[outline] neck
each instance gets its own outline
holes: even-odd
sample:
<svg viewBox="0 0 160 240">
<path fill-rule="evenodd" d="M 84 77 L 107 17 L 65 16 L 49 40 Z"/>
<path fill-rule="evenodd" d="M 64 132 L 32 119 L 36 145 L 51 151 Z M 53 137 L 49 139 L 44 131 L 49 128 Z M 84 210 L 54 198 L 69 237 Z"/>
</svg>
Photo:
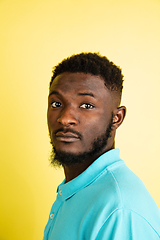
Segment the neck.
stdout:
<svg viewBox="0 0 160 240">
<path fill-rule="evenodd" d="M 83 162 L 75 165 L 71 165 L 67 166 L 65 165 L 63 166 L 64 170 L 65 177 L 66 179 L 66 183 L 70 181 L 75 178 L 87 169 L 96 159 L 106 152 L 110 150 L 115 148 L 115 144 L 113 142 L 113 145 L 109 148 L 105 149 L 101 154 L 99 154 L 96 156 L 92 158 L 90 158 Z"/>
<path fill-rule="evenodd" d="M 92 163 L 93 162 L 86 161 L 85 162 L 71 166 L 63 166 L 64 170 L 65 178 L 66 178 L 66 182 L 68 182 L 75 178 L 87 169 Z"/>
</svg>

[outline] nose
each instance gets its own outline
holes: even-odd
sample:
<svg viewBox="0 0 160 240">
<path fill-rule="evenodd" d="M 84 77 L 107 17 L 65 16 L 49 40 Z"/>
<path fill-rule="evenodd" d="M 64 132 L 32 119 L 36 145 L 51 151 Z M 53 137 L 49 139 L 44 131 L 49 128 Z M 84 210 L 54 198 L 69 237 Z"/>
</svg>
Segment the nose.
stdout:
<svg viewBox="0 0 160 240">
<path fill-rule="evenodd" d="M 78 123 L 78 119 L 77 121 L 75 110 L 68 106 L 69 107 L 67 107 L 64 109 L 63 110 L 61 113 L 60 117 L 57 119 L 57 123 L 58 122 L 64 126 L 75 125 L 79 124 Z"/>
</svg>

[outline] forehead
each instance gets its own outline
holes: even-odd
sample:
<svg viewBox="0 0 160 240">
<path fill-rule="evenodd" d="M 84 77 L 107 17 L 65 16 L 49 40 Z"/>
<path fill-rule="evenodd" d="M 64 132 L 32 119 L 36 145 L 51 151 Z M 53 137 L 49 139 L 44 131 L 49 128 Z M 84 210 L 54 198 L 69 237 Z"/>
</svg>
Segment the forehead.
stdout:
<svg viewBox="0 0 160 240">
<path fill-rule="evenodd" d="M 71 92 L 73 93 L 71 94 L 75 94 L 82 91 L 92 92 L 94 95 L 104 97 L 111 95 L 110 92 L 105 85 L 104 82 L 103 78 L 102 78 L 99 76 L 95 76 L 90 74 L 80 73 L 72 73 L 66 72 L 64 73 L 59 75 L 54 79 L 50 88 L 50 94 L 53 90 L 57 90 L 64 93 Z"/>
</svg>

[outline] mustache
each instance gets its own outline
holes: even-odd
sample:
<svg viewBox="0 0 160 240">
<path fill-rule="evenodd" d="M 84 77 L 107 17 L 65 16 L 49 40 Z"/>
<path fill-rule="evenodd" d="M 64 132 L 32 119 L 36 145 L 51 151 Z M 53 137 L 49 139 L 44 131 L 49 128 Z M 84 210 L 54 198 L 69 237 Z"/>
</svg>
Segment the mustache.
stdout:
<svg viewBox="0 0 160 240">
<path fill-rule="evenodd" d="M 60 128 L 53 133 L 56 134 L 59 132 L 64 132 L 65 133 L 70 132 L 76 134 L 81 140 L 82 136 L 79 132 L 78 132 L 72 129 L 68 128 L 62 128 L 64 127 Z"/>
</svg>

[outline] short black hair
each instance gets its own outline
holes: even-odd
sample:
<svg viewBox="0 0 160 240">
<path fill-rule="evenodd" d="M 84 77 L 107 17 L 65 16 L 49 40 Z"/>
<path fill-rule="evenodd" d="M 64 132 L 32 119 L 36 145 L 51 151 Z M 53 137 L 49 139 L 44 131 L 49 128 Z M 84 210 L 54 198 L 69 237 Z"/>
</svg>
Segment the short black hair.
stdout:
<svg viewBox="0 0 160 240">
<path fill-rule="evenodd" d="M 90 53 L 92 52 L 85 53 L 83 52 L 79 54 L 75 54 L 65 59 L 53 68 L 53 74 L 51 78 L 50 84 L 50 88 L 54 79 L 59 75 L 65 72 L 69 72 L 74 73 L 79 72 L 88 73 L 93 75 L 102 77 L 104 80 L 106 87 L 112 91 L 115 91 L 119 93 L 119 97 L 121 98 L 122 91 L 123 87 L 123 76 L 120 67 L 117 66 L 112 62 L 105 56 L 103 56 L 98 53 Z"/>
</svg>

